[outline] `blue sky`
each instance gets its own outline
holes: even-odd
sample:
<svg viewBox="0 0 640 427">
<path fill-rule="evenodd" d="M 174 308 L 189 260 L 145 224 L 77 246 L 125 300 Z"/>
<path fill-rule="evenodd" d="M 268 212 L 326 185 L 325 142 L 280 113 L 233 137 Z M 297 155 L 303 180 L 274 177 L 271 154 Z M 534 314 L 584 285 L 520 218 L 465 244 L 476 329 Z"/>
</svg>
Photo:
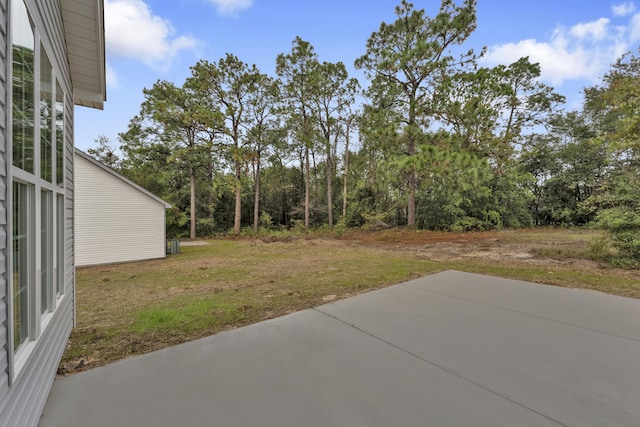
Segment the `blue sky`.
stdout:
<svg viewBox="0 0 640 427">
<path fill-rule="evenodd" d="M 322 61 L 343 61 L 354 77 L 363 77 L 353 66 L 353 61 L 364 53 L 367 39 L 384 22 L 393 22 L 394 9 L 399 0 L 105 0 L 105 27 L 107 66 L 107 100 L 103 111 L 76 107 L 75 145 L 83 151 L 93 146 L 99 135 L 107 136 L 116 146 L 118 133 L 126 131 L 129 120 L 138 113 L 143 97 L 142 90 L 158 80 L 167 80 L 181 86 L 190 73 L 189 67 L 202 58 L 214 63 L 229 51 L 248 64 L 256 64 L 262 72 L 274 75 L 276 55 L 290 51 L 292 41 L 297 35 L 311 43 Z M 567 110 L 580 107 L 582 88 L 596 84 L 616 58 L 627 51 L 637 52 L 640 39 L 640 9 L 632 2 L 621 0 L 540 0 L 534 1 L 478 0 L 478 28 L 464 46 L 479 51 L 486 45 L 488 53 L 480 62 L 485 66 L 511 63 L 524 55 L 541 64 L 543 81 L 567 97 Z M 426 10 L 427 15 L 435 16 L 441 0 L 413 0 L 414 7 Z"/>
</svg>

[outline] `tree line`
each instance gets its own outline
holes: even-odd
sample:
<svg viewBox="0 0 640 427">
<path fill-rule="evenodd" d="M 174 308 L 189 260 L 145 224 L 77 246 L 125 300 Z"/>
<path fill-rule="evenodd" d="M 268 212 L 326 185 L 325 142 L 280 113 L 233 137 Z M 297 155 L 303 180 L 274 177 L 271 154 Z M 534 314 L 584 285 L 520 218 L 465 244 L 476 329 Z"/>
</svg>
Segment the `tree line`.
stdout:
<svg viewBox="0 0 640 427">
<path fill-rule="evenodd" d="M 216 62 L 201 60 L 191 67 L 191 74 L 181 86 L 161 80 L 145 90 L 140 112 L 119 137 L 119 152 L 106 137 L 99 137 L 89 153 L 174 205 L 166 216 L 169 236 L 213 235 L 218 232 L 283 228 L 348 227 L 377 223 L 437 230 L 478 230 L 547 225 L 598 225 L 610 231 L 614 243 L 630 266 L 640 261 L 639 149 L 640 59 L 629 52 L 617 61 L 597 86 L 584 88 L 584 103 L 580 111 L 561 111 L 565 98 L 540 80 L 540 66 L 524 57 L 513 63 L 488 68 L 477 65 L 482 54 L 464 46 L 476 27 L 476 0 L 442 0 L 438 13 L 433 18 L 404 0 L 395 8 L 396 20 L 382 25 L 367 40 L 364 54 L 353 63 L 365 73 L 366 85 L 349 76 L 344 63 L 321 61 L 312 44 L 296 36 L 289 51 L 276 56 L 276 76 L 269 76 L 230 53 Z"/>
</svg>

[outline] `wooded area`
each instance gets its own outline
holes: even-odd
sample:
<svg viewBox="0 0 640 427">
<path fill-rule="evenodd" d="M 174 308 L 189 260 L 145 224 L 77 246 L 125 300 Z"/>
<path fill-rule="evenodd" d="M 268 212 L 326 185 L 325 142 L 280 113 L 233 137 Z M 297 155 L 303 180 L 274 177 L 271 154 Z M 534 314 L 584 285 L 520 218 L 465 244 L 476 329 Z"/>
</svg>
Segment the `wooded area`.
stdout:
<svg viewBox="0 0 640 427">
<path fill-rule="evenodd" d="M 363 56 L 355 60 L 355 67 L 364 71 L 366 83 L 350 78 L 344 63 L 323 62 L 310 43 L 295 37 L 290 51 L 276 57 L 276 76 L 269 76 L 230 53 L 216 62 L 199 61 L 181 86 L 163 80 L 144 90 L 145 99 L 138 114 L 119 138 L 119 150 L 103 136 L 88 153 L 174 205 L 166 216 L 169 237 L 208 236 L 227 231 L 289 229 L 352 227 L 378 223 L 436 230 L 479 230 L 541 226 L 597 226 L 609 230 L 614 247 L 619 251 L 618 265 L 640 267 L 640 58 L 630 51 L 613 64 L 598 86 L 584 88 L 584 103 L 580 111 L 562 111 L 564 97 L 540 81 L 540 67 L 525 57 L 513 63 L 483 69 L 476 60 L 484 53 L 467 49 L 464 44 L 476 27 L 476 0 L 464 0 L 460 6 L 451 0 L 442 0 L 438 14 L 431 17 L 404 0 L 396 8 L 396 21 L 382 24 L 367 40 Z"/>
</svg>

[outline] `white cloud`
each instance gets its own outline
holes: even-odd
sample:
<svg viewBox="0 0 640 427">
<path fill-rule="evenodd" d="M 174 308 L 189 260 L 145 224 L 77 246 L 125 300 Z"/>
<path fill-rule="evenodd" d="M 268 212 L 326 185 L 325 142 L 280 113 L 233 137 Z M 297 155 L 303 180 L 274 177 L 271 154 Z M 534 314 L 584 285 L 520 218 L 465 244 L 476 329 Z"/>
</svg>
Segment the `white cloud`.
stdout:
<svg viewBox="0 0 640 427">
<path fill-rule="evenodd" d="M 627 26 L 613 26 L 608 18 L 601 18 L 592 22 L 579 23 L 569 28 L 563 27 L 557 27 L 548 41 L 543 41 L 531 39 L 494 46 L 490 48 L 483 61 L 488 64 L 510 64 L 524 56 L 529 56 L 531 62 L 541 63 L 541 79 L 555 86 L 561 86 L 565 81 L 576 80 L 586 81 L 590 84 L 596 83 L 615 61 L 619 57 L 628 50 L 630 45 L 636 40 L 640 40 L 640 13 L 631 18 Z"/>
<path fill-rule="evenodd" d="M 217 7 L 218 13 L 222 15 L 234 15 L 243 10 L 245 10 L 251 7 L 253 2 L 252 0 L 208 0 Z"/>
<path fill-rule="evenodd" d="M 120 86 L 118 77 L 116 71 L 107 63 L 105 69 L 106 67 L 106 80 L 107 86 L 111 89 L 116 89 Z"/>
<path fill-rule="evenodd" d="M 635 4 L 631 2 L 627 2 L 622 4 L 612 6 L 612 11 L 615 17 L 616 16 L 620 16 L 620 17 L 629 15 L 635 11 Z"/>
<path fill-rule="evenodd" d="M 585 23 L 581 23 L 574 26 L 570 29 L 570 34 L 575 37 L 579 39 L 590 38 L 597 40 L 601 40 L 607 36 L 608 32 L 608 25 L 610 20 L 606 18 L 601 18 L 596 21 Z"/>
<path fill-rule="evenodd" d="M 629 30 L 630 41 L 633 43 L 640 41 L 640 13 L 634 15 L 631 19 L 630 23 Z"/>
<path fill-rule="evenodd" d="M 148 5 L 142 0 L 105 0 L 105 40 L 108 53 L 118 56 L 136 59 L 153 68 L 165 69 L 169 68 L 177 53 L 183 50 L 194 50 L 199 42 L 191 36 L 177 35 L 170 21 L 153 14 Z"/>
</svg>

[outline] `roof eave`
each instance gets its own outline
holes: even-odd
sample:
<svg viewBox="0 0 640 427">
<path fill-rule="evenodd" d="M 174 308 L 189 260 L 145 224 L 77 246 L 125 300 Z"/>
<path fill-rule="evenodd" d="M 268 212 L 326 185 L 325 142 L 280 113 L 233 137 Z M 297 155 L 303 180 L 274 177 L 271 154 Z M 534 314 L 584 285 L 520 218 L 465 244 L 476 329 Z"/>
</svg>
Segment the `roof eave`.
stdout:
<svg viewBox="0 0 640 427">
<path fill-rule="evenodd" d="M 63 21 L 72 82 L 74 89 L 74 101 L 76 105 L 99 109 L 103 109 L 103 105 L 106 100 L 106 69 L 104 23 L 104 0 L 61 0 Z"/>
</svg>

